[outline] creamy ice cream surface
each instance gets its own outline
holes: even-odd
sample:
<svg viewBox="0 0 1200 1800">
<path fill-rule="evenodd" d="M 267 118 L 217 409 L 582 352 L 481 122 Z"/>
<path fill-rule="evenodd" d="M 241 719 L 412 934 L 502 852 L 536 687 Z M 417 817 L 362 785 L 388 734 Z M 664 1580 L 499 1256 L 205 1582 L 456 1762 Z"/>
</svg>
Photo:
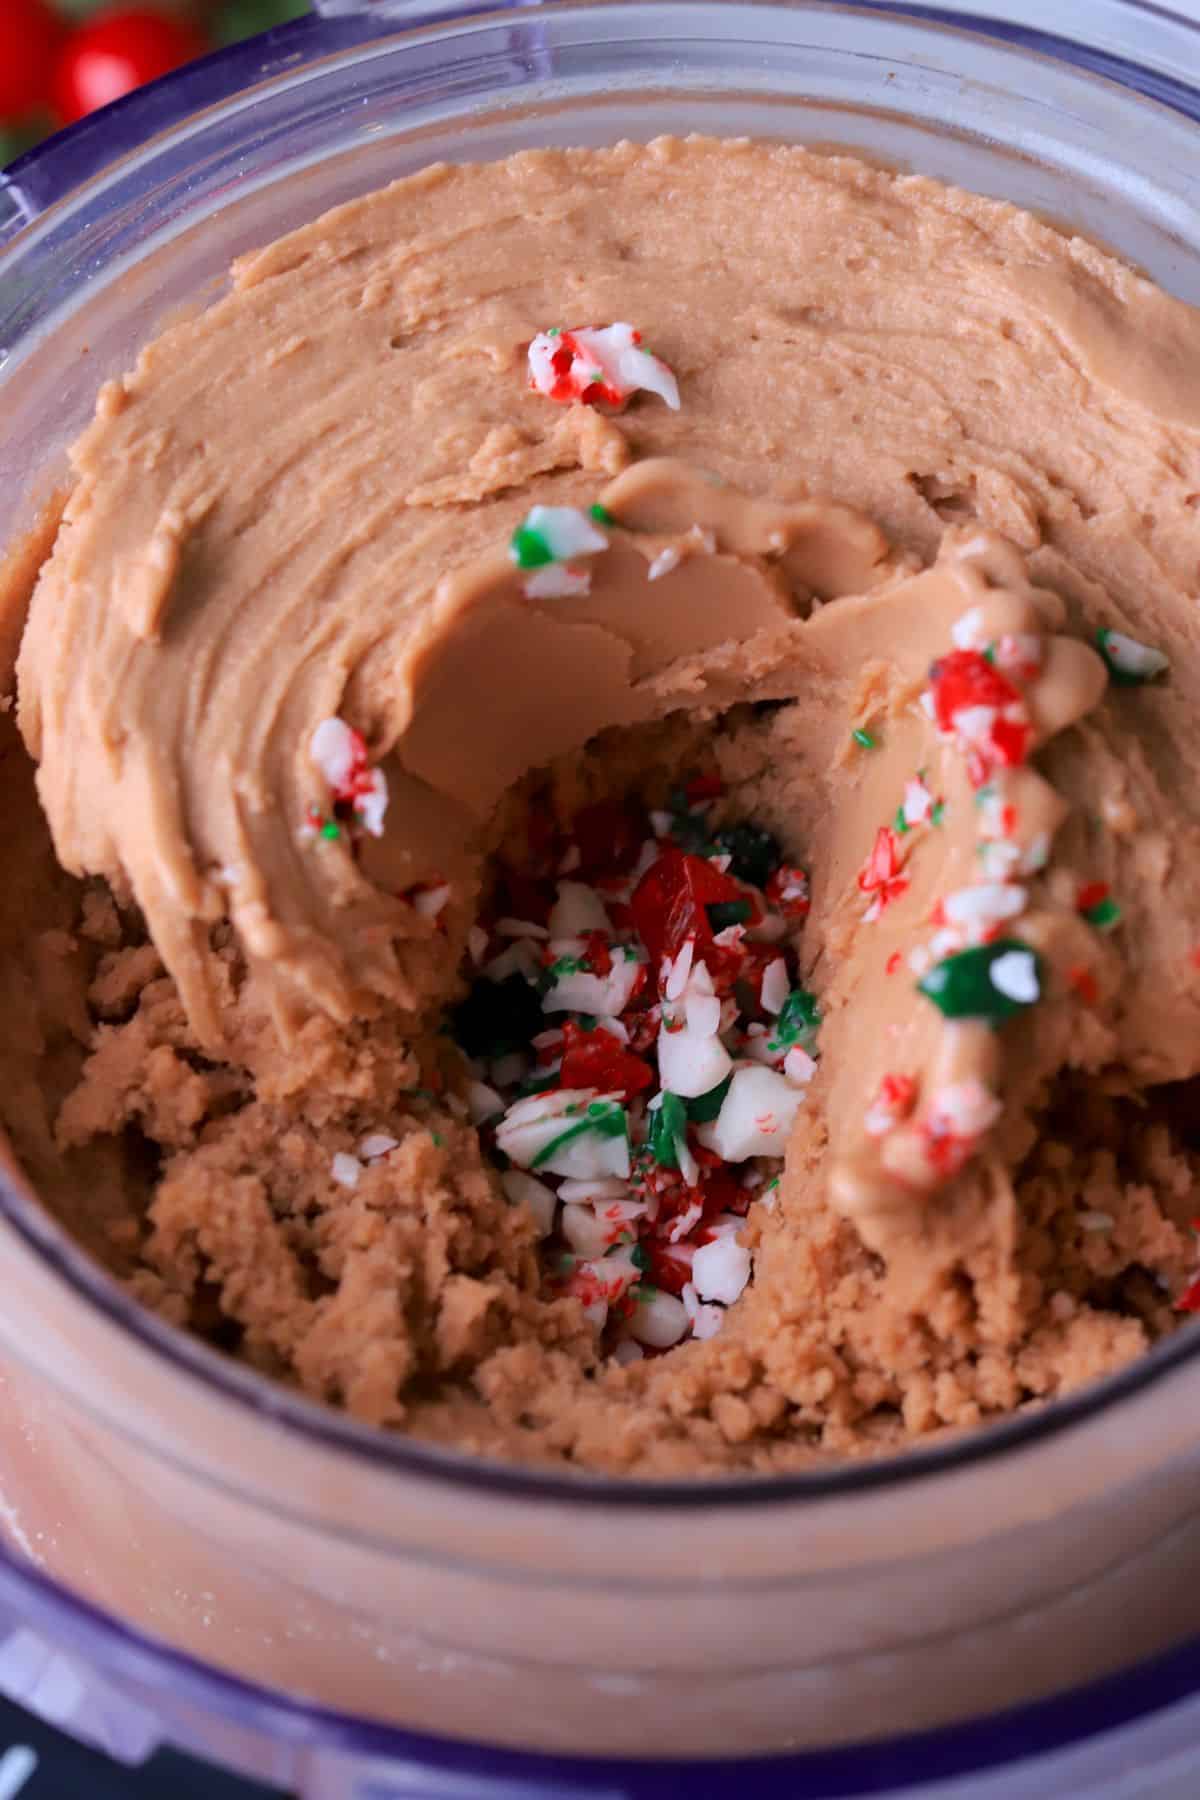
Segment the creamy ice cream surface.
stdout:
<svg viewBox="0 0 1200 1800">
<path fill-rule="evenodd" d="M 1197 1163 L 1190 1084 L 1200 1070 L 1200 800 L 1191 763 L 1200 681 L 1193 606 L 1200 573 L 1198 316 L 1099 249 L 1001 203 L 788 146 L 668 139 L 431 170 L 346 206 L 235 265 L 228 295 L 149 344 L 75 447 L 66 509 L 7 571 L 7 623 L 28 603 L 5 749 L 13 872 L 0 912 L 0 1113 L 43 1199 L 147 1304 L 264 1371 L 371 1421 L 482 1451 L 633 1474 L 766 1470 L 881 1450 L 1059 1394 L 1136 1356 L 1190 1306 Z"/>
</svg>

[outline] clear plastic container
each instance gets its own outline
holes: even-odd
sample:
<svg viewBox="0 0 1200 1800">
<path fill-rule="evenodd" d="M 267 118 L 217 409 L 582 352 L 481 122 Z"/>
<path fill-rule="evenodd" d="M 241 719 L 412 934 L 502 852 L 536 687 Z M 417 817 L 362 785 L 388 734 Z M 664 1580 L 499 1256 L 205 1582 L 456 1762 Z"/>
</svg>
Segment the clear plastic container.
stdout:
<svg viewBox="0 0 1200 1800">
<path fill-rule="evenodd" d="M 556 1478 L 467 1461 L 363 1429 L 275 1388 L 139 1312 L 46 1218 L 14 1169 L 0 1184 L 0 1238 L 7 1277 L 0 1327 L 1 1688 L 117 1754 L 137 1759 L 163 1737 L 312 1797 L 740 1794 L 1177 1795 L 1197 1792 L 1200 1730 L 1200 1336 L 1189 1328 L 1119 1377 L 1065 1402 L 902 1460 L 766 1482 L 648 1485 Z M 162 313 L 212 296 L 233 254 L 433 159 L 495 157 L 520 147 L 699 129 L 848 145 L 1043 210 L 1111 243 L 1174 291 L 1200 301 L 1200 29 L 1165 7 L 1078 0 L 1054 8 L 1055 36 L 1031 28 L 1035 7 L 966 8 L 565 0 L 562 4 L 431 18 L 400 4 L 299 23 L 158 84 L 14 165 L 0 184 L 0 543 L 15 532 L 54 482 L 102 378 L 124 368 Z"/>
</svg>

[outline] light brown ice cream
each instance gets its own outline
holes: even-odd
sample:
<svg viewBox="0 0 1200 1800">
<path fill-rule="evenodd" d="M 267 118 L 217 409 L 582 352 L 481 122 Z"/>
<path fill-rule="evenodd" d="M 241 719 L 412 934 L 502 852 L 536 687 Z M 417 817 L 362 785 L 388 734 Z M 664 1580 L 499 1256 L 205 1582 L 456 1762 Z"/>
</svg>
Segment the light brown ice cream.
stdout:
<svg viewBox="0 0 1200 1800">
<path fill-rule="evenodd" d="M 151 344 L 77 447 L 67 514 L 34 596 L 19 667 L 20 721 L 65 877 L 53 874 L 35 821 L 8 935 L 5 1118 L 48 1202 L 153 1305 L 267 1370 L 368 1418 L 477 1448 L 627 1471 L 781 1467 L 826 1451 L 857 1453 L 1059 1392 L 1133 1355 L 1164 1328 L 1190 1268 L 1195 1163 L 1180 1089 L 1200 1068 L 1197 805 L 1189 762 L 1200 679 L 1190 598 L 1200 565 L 1200 402 L 1186 378 L 1200 335 L 1195 316 L 1101 252 L 998 203 L 789 148 L 667 140 L 430 172 L 347 207 L 238 265 L 229 297 Z M 506 1204 L 469 1128 L 425 1093 L 460 1079 L 438 1019 L 454 995 L 487 847 L 521 841 L 520 776 L 549 764 L 549 802 L 564 819 L 580 801 L 632 788 L 654 799 L 700 750 L 721 767 L 735 810 L 770 825 L 815 878 L 802 958 L 825 1012 L 821 1069 L 795 1131 L 779 1200 L 750 1214 L 755 1278 L 717 1337 L 628 1370 L 600 1364 L 576 1303 L 541 1294 L 529 1221 Z M 1019 927 L 1045 969 L 1040 1003 L 999 1033 L 940 1018 L 911 967 L 937 904 L 968 881 L 985 832 L 962 758 L 920 707 L 930 665 L 979 606 L 997 631 L 1038 636 L 1043 660 L 1026 693 L 1035 748 L 1018 796 L 1028 841 L 1048 839 Z M 525 347 L 548 324 L 633 318 L 680 379 L 679 413 L 644 395 L 615 417 L 528 391 Z M 383 833 L 358 848 L 304 831 L 326 793 L 308 749 L 315 725 L 338 715 L 360 728 L 390 787 Z M 599 504 L 607 520 L 586 596 L 530 598 L 505 546 L 530 506 Z M 1004 1113 L 961 1171 L 913 1163 L 931 1092 L 968 1074 L 996 1083 Z M 875 918 L 855 877 L 918 768 L 945 803 L 943 824 L 904 843 L 905 890 Z M 1170 652 L 1167 682 L 1114 690 L 1088 640 L 1106 624 Z M 897 1069 L 922 1089 L 912 1116 L 879 1140 L 864 1125 L 881 1077 Z M 377 1130 L 401 1146 L 349 1191 L 330 1178 L 331 1158 Z M 1102 937 L 1078 915 L 1079 889 L 1099 881 L 1120 897 L 1121 929 Z M 436 927 L 411 903 L 414 883 L 449 877 L 453 904 Z M 647 571 L 665 548 L 681 560 L 653 583 Z"/>
</svg>

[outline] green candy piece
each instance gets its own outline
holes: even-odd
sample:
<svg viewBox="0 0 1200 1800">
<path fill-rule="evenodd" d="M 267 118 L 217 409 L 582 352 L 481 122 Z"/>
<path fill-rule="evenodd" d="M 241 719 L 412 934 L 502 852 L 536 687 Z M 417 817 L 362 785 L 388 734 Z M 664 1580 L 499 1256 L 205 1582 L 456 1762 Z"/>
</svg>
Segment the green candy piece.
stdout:
<svg viewBox="0 0 1200 1800">
<path fill-rule="evenodd" d="M 1106 897 L 1085 912 L 1084 916 L 1087 922 L 1097 929 L 1102 930 L 1111 929 L 1121 920 L 1122 914 L 1119 904 L 1110 897 Z"/>
<path fill-rule="evenodd" d="M 535 1170 L 542 1166 L 568 1144 L 591 1132 L 602 1138 L 622 1136 L 627 1134 L 627 1121 L 624 1108 L 614 1102 L 592 1101 L 587 1107 L 585 1116 L 575 1122 L 545 1145 L 529 1166 Z M 577 1109 L 568 1107 L 564 1116 L 569 1116 Z"/>
<path fill-rule="evenodd" d="M 592 519 L 601 525 L 612 526 L 616 522 L 613 514 L 599 501 L 590 505 L 589 512 Z"/>
<path fill-rule="evenodd" d="M 876 747 L 876 740 L 870 732 L 860 728 L 855 728 L 852 733 L 853 740 L 861 747 L 865 749 L 872 749 Z"/>
<path fill-rule="evenodd" d="M 1019 939 L 1002 939 L 990 944 L 973 947 L 948 957 L 933 967 L 917 984 L 919 991 L 932 1001 L 946 1018 L 971 1018 L 997 1025 L 1040 998 L 1043 986 L 1041 962 L 1033 948 Z M 1013 994 L 1009 980 L 998 986 L 994 979 L 998 963 L 1010 955 L 1032 959 L 1036 992 L 1025 998 Z M 1006 965 L 1004 973 L 1011 975 L 1013 965 Z"/>
<path fill-rule="evenodd" d="M 696 1123 L 708 1123 L 716 1119 L 727 1094 L 733 1078 L 731 1073 L 719 1084 L 708 1092 L 686 1102 L 686 1110 L 688 1119 Z"/>
<path fill-rule="evenodd" d="M 735 900 L 723 902 L 715 902 L 707 904 L 705 910 L 711 927 L 714 933 L 718 933 L 730 926 L 744 924 L 751 918 L 752 908 L 749 900 Z"/>
<path fill-rule="evenodd" d="M 686 1132 L 687 1110 L 683 1101 L 673 1093 L 664 1090 L 661 1105 L 650 1113 L 648 1139 L 650 1149 L 655 1161 L 660 1167 L 675 1168 L 679 1167 L 677 1141 Z"/>
<path fill-rule="evenodd" d="M 510 553 L 518 568 L 527 570 L 548 565 L 555 561 L 555 557 L 542 535 L 526 526 L 522 525 L 515 530 L 510 541 Z"/>
<path fill-rule="evenodd" d="M 774 1053 L 799 1045 L 808 1050 L 815 1041 L 820 1024 L 821 1016 L 815 997 L 805 989 L 795 989 L 790 992 L 779 1012 L 772 1035 L 768 1041 L 768 1049 Z"/>
</svg>

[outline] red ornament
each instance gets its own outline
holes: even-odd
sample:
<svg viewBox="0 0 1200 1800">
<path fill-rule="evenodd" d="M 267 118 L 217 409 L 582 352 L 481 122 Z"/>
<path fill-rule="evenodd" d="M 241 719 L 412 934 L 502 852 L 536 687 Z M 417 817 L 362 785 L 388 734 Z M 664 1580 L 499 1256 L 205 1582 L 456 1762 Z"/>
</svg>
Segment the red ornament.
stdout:
<svg viewBox="0 0 1200 1800">
<path fill-rule="evenodd" d="M 18 122 L 48 103 L 55 60 L 65 34 L 64 26 L 45 0 L 3 0 L 0 10 L 0 123 Z"/>
<path fill-rule="evenodd" d="M 148 8 L 115 8 L 98 15 L 69 37 L 54 68 L 52 96 L 55 110 L 63 123 L 72 123 L 205 53 L 209 46 L 200 32 L 182 21 Z"/>
</svg>

